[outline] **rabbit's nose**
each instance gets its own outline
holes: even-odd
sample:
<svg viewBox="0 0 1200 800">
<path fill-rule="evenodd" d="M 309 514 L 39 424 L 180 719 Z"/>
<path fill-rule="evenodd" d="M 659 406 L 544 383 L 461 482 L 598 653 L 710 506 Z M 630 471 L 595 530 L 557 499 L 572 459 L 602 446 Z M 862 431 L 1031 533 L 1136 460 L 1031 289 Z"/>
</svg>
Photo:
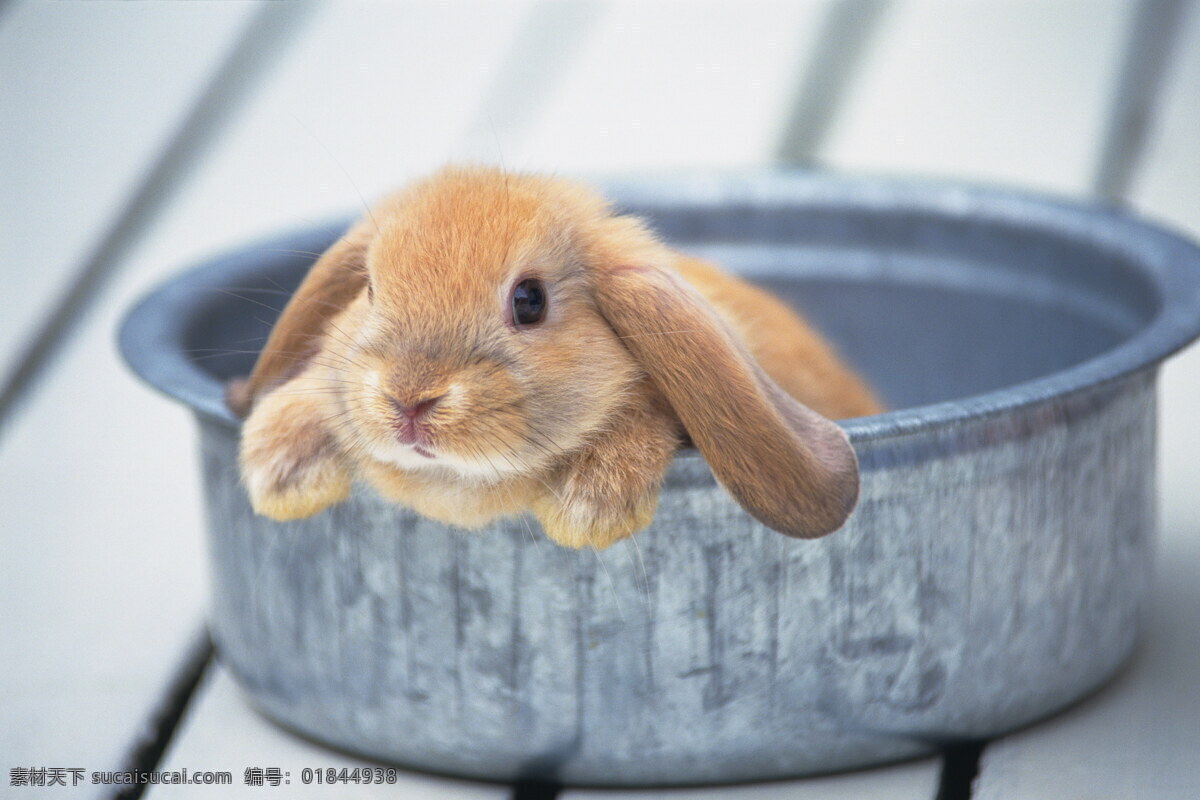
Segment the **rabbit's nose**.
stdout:
<svg viewBox="0 0 1200 800">
<path fill-rule="evenodd" d="M 442 394 L 431 398 L 424 399 L 410 405 L 406 405 L 400 401 L 393 397 L 389 399 L 393 407 L 397 412 L 408 420 L 414 421 L 428 412 L 436 406 L 446 395 Z"/>
</svg>

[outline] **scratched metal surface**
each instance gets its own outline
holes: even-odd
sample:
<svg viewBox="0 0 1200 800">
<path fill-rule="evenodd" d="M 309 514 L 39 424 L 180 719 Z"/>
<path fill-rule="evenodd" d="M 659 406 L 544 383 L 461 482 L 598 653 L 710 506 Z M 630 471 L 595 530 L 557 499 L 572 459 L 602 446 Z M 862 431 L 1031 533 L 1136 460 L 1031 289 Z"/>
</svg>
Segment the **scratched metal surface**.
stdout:
<svg viewBox="0 0 1200 800">
<path fill-rule="evenodd" d="M 261 310 L 197 286 L 246 286 L 256 274 L 296 280 L 303 262 L 257 246 L 167 287 L 130 315 L 122 348 L 143 377 L 196 408 L 201 427 L 213 573 L 213 631 L 221 656 L 261 709 L 294 729 L 350 750 L 427 769 L 498 779 L 537 775 L 575 784 L 668 784 L 767 779 L 847 768 L 930 753 L 949 738 L 991 736 L 1043 717 L 1091 692 L 1122 665 L 1136 640 L 1154 538 L 1154 385 L 1158 362 L 1198 333 L 1200 256 L 1192 246 L 1119 214 L 992 191 L 790 176 L 754 176 L 624 184 L 614 190 L 625 206 L 651 216 L 670 240 L 720 258 L 781 292 L 821 325 L 898 410 L 847 424 L 864 469 L 861 504 L 845 530 L 815 543 L 785 539 L 755 523 L 723 493 L 697 455 L 681 453 L 669 471 L 656 520 L 647 531 L 600 554 L 557 549 L 521 519 L 476 533 L 455 532 L 358 491 L 348 504 L 286 527 L 253 517 L 236 480 L 236 428 L 219 404 L 219 377 L 245 369 L 245 359 L 187 361 L 183 348 L 222 347 L 262 331 Z M 327 229 L 287 238 L 292 250 L 309 250 L 333 234 Z"/>
</svg>

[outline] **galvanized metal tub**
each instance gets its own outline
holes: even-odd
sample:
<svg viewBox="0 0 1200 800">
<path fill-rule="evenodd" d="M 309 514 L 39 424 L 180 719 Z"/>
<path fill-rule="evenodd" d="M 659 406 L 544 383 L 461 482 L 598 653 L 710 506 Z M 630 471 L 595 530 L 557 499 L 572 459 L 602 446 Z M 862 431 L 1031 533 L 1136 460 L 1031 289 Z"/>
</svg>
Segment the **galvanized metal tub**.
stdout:
<svg viewBox="0 0 1200 800">
<path fill-rule="evenodd" d="M 345 504 L 303 522 L 278 524 L 253 516 L 237 480 L 237 425 L 221 403 L 221 379 L 249 369 L 248 339 L 263 337 L 279 297 L 253 292 L 291 286 L 342 225 L 295 233 L 218 258 L 161 286 L 128 314 L 120 346 L 139 375 L 195 410 L 201 432 L 213 575 L 212 631 L 223 659 L 259 709 L 288 727 L 347 750 L 416 768 L 491 779 L 537 776 L 580 785 L 684 784 L 765 779 L 851 768 L 931 753 L 947 740 L 993 736 L 1053 713 L 1102 685 L 1132 653 L 1150 574 L 1155 518 L 1155 376 L 1160 361 L 1200 333 L 1200 250 L 1122 213 L 987 189 L 772 174 L 643 181 L 611 186 L 622 208 L 647 216 L 668 240 L 750 275 L 796 304 L 881 391 L 895 412 L 845 423 L 862 463 L 860 506 L 845 529 L 820 541 L 789 540 L 757 524 L 721 490 L 698 454 L 681 452 L 668 472 L 655 522 L 645 532 L 602 553 L 557 548 L 524 519 L 470 534 L 427 521 L 360 490 Z"/>
</svg>

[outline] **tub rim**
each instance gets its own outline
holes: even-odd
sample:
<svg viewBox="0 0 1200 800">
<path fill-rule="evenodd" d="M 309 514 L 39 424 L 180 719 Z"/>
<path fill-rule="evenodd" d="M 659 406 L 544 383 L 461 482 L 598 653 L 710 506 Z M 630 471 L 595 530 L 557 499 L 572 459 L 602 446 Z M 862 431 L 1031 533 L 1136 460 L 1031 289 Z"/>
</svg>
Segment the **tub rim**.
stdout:
<svg viewBox="0 0 1200 800">
<path fill-rule="evenodd" d="M 1075 201 L 1040 193 L 961 182 L 920 179 L 832 176 L 796 171 L 759 171 L 670 175 L 653 178 L 594 180 L 609 195 L 619 194 L 618 206 L 669 203 L 677 210 L 702 210 L 737 204 L 852 209 L 861 213 L 917 212 L 950 222 L 990 223 L 1030 228 L 1050 237 L 1112 253 L 1134 269 L 1157 292 L 1161 305 L 1148 324 L 1110 349 L 1063 370 L 987 392 L 839 422 L 855 444 L 876 443 L 1017 411 L 1106 384 L 1161 362 L 1200 336 L 1200 247 L 1184 237 L 1129 210 Z M 141 296 L 123 316 L 117 336 L 119 351 L 132 370 L 146 383 L 204 416 L 236 429 L 241 424 L 225 406 L 221 383 L 186 355 L 186 338 L 200 306 L 196 300 L 202 291 L 238 285 L 238 278 L 252 271 L 266 252 L 295 248 L 297 240 L 333 240 L 354 218 L 345 217 L 270 234 L 224 250 L 162 280 Z M 682 450 L 675 458 L 699 458 L 699 454 Z"/>
</svg>

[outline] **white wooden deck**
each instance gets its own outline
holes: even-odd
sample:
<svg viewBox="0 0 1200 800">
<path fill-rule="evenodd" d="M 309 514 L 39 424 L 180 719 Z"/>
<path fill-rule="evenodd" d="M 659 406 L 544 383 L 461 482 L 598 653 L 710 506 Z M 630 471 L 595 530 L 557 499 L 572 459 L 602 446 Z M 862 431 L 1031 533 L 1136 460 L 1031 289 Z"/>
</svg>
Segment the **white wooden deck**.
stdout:
<svg viewBox="0 0 1200 800">
<path fill-rule="evenodd" d="M 23 766 L 122 770 L 136 754 L 163 769 L 229 770 L 236 780 L 231 787 L 153 787 L 149 797 L 326 796 L 429 798 L 550 797 L 553 789 L 489 785 L 407 773 L 391 788 L 244 787 L 244 767 L 354 766 L 355 761 L 284 733 L 252 712 L 217 661 L 191 694 L 178 692 L 203 626 L 206 586 L 200 502 L 189 415 L 131 378 L 111 345 L 116 322 L 134 297 L 179 266 L 253 236 L 342 212 L 451 158 L 502 161 L 511 168 L 590 172 L 772 165 L 780 157 L 837 169 L 975 179 L 1088 198 L 1100 183 L 1097 176 L 1138 7 L 1133 0 L 921 0 L 686 4 L 632 0 L 269 4 L 242 2 L 44 4 L 14 0 L 0 6 L 0 561 L 0 796 L 109 797 L 116 788 L 90 785 L 51 789 L 9 787 L 9 770 Z M 971 786 L 972 763 L 955 754 L 944 782 L 942 759 L 820 779 L 682 792 L 560 791 L 571 800 L 850 798 L 862 799 L 1200 798 L 1200 501 L 1200 349 L 1193 348 L 1164 368 L 1160 451 L 1163 530 L 1151 618 L 1142 652 L 1120 680 L 1065 715 L 985 745 Z M 1138 156 L 1116 193 L 1141 211 L 1200 237 L 1200 6 L 1171 0 L 1157 5 L 1178 12 L 1174 58 L 1165 59 L 1148 137 L 1124 150 Z M 849 34 L 862 58 L 839 61 L 821 50 L 839 16 L 857 11 L 865 22 Z M 813 75 L 825 75 L 834 93 L 813 95 Z M 182 721 L 159 719 L 181 697 Z M 796 120 L 796 109 L 815 109 L 821 118 Z M 803 131 L 801 152 L 782 138 Z"/>
</svg>

